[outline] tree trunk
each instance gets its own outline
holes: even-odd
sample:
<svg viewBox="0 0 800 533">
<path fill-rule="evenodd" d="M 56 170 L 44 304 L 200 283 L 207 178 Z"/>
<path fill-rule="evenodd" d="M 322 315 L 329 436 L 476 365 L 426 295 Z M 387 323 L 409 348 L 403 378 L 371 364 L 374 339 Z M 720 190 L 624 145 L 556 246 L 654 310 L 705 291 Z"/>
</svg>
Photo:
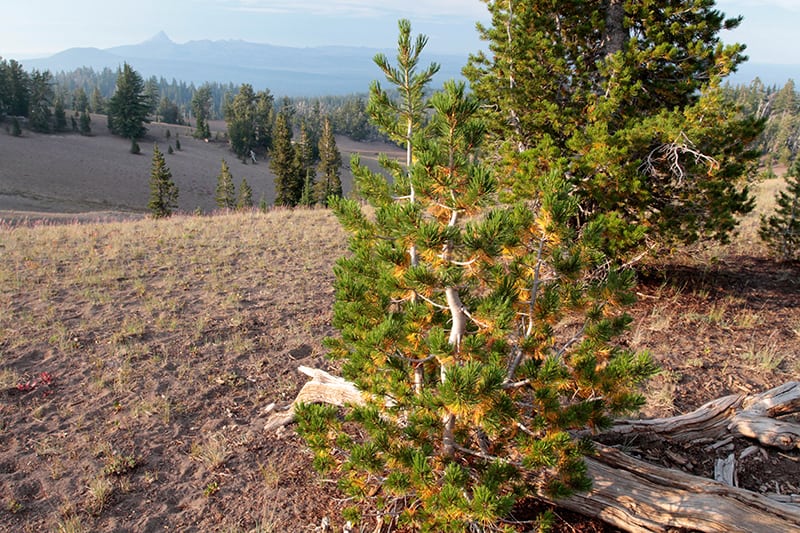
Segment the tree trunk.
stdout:
<svg viewBox="0 0 800 533">
<path fill-rule="evenodd" d="M 598 455 L 586 458 L 588 472 L 594 483 L 591 491 L 551 502 L 557 505 L 602 520 L 623 530 L 632 532 L 669 531 L 679 528 L 705 532 L 800 531 L 800 506 L 794 503 L 795 496 L 783 496 L 784 501 L 708 479 L 654 465 L 631 457 L 612 447 L 597 443 Z M 710 402 L 690 413 L 673 417 L 647 420 L 622 420 L 596 438 L 612 436 L 659 440 L 664 439 L 680 442 L 715 442 L 733 435 L 757 439 L 762 445 L 788 450 L 800 447 L 800 424 L 773 418 L 800 412 L 800 382 L 790 382 L 758 395 L 731 395 Z M 289 410 L 274 413 L 264 428 L 270 432 L 291 422 L 294 417 L 294 405 L 299 402 L 322 402 L 337 405 L 364 403 L 364 396 L 353 384 L 320 370 L 300 366 L 300 371 L 314 378 L 302 388 Z"/>
</svg>

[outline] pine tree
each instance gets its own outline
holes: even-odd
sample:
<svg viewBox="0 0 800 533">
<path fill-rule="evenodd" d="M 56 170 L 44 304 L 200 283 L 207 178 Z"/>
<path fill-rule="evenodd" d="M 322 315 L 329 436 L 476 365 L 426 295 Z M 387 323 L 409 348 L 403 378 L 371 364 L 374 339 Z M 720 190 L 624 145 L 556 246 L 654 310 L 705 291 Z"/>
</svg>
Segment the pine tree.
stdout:
<svg viewBox="0 0 800 533">
<path fill-rule="evenodd" d="M 24 69 L 22 65 L 18 61 L 11 59 L 4 69 L 6 87 L 5 110 L 6 114 L 13 117 L 29 116 L 29 112 L 31 105 L 31 77 Z"/>
<path fill-rule="evenodd" d="M 225 115 L 231 147 L 234 152 L 245 161 L 251 151 L 258 147 L 270 147 L 272 126 L 266 122 L 271 120 L 272 97 L 267 90 L 256 93 L 250 84 L 242 84 L 237 94 L 225 106 Z"/>
<path fill-rule="evenodd" d="M 148 122 L 147 117 L 149 110 L 149 103 L 144 92 L 144 83 L 140 74 L 133 69 L 125 62 L 123 68 L 118 74 L 115 92 L 108 103 L 108 124 L 112 132 L 123 137 L 131 139 L 137 139 L 142 137 L 146 131 L 144 123 Z"/>
<path fill-rule="evenodd" d="M 53 99 L 52 77 L 48 70 L 43 72 L 33 70 L 30 75 L 30 95 L 29 100 L 30 108 L 27 114 L 30 119 L 30 123 L 31 127 L 34 131 L 46 133 L 51 131 L 51 122 L 52 114 L 51 107 Z"/>
<path fill-rule="evenodd" d="M 440 70 L 440 65 L 432 63 L 422 71 L 417 70 L 420 56 L 429 39 L 420 33 L 412 42 L 410 21 L 401 18 L 398 22 L 399 35 L 397 45 L 397 66 L 392 66 L 385 54 L 377 54 L 373 60 L 397 93 L 398 97 L 395 101 L 377 80 L 371 84 L 367 112 L 377 127 L 393 141 L 406 148 L 406 170 L 412 166 L 414 138 L 423 121 L 425 112 L 428 107 L 425 91 L 433 77 Z M 405 192 L 414 203 L 415 193 L 413 184 L 400 168 L 395 168 L 395 179 L 407 184 L 408 190 Z M 412 262 L 416 261 L 415 246 L 412 242 L 409 252 L 412 257 Z"/>
<path fill-rule="evenodd" d="M 302 187 L 300 196 L 298 203 L 304 206 L 310 206 L 316 204 L 316 176 L 313 163 L 314 163 L 313 148 L 305 123 L 301 124 L 299 139 L 295 146 L 294 172 L 302 178 Z"/>
<path fill-rule="evenodd" d="M 276 194 L 275 201 L 276 205 L 292 207 L 298 204 L 302 191 L 303 179 L 297 174 L 295 162 L 295 152 L 292 142 L 292 134 L 287 111 L 283 109 L 278 113 L 273 133 L 273 146 L 270 152 L 270 168 L 275 177 L 275 190 Z"/>
<path fill-rule="evenodd" d="M 236 208 L 240 210 L 249 209 L 253 207 L 252 189 L 249 184 L 245 178 L 243 178 L 239 188 L 239 191 L 236 203 Z"/>
<path fill-rule="evenodd" d="M 179 191 L 172 179 L 172 175 L 170 170 L 167 166 L 163 155 L 160 151 L 157 145 L 154 145 L 150 179 L 149 181 L 150 189 L 150 198 L 148 204 L 148 208 L 155 218 L 169 217 L 177 207 Z"/>
<path fill-rule="evenodd" d="M 524 168 L 537 172 L 558 172 L 570 177 L 582 202 L 580 221 L 602 215 L 608 219 L 607 249 L 612 253 L 623 253 L 641 246 L 646 235 L 663 242 L 688 242 L 708 237 L 724 241 L 736 224 L 735 217 L 753 208 L 744 180 L 755 154 L 746 149 L 762 127 L 754 117 L 742 118 L 722 95 L 721 83 L 744 59 L 741 45 L 722 45 L 718 33 L 739 25 L 739 19 L 726 19 L 709 0 L 593 0 L 586 2 L 554 2 L 542 0 L 519 2 L 487 0 L 492 25 L 478 27 L 491 52 L 473 55 L 465 73 L 478 97 L 493 104 L 485 108 L 493 138 L 491 150 L 506 160 L 514 195 L 533 192 L 512 174 Z"/>
<path fill-rule="evenodd" d="M 89 107 L 89 100 L 86 92 L 83 87 L 79 87 L 75 89 L 73 96 L 73 103 L 72 108 L 75 113 L 78 114 L 88 109 Z"/>
<path fill-rule="evenodd" d="M 776 212 L 768 217 L 762 214 L 759 235 L 767 244 L 776 256 L 785 261 L 800 260 L 800 160 L 797 160 L 785 176 L 787 187 L 785 191 L 780 191 L 776 196 Z"/>
<path fill-rule="evenodd" d="M 330 120 L 327 116 L 324 120 L 318 148 L 320 160 L 318 167 L 320 178 L 317 184 L 317 198 L 324 206 L 328 206 L 329 197 L 333 196 L 337 197 L 341 197 L 343 193 L 341 179 L 341 172 L 342 160 L 341 155 L 337 147 L 332 125 Z"/>
<path fill-rule="evenodd" d="M 222 209 L 232 209 L 236 206 L 235 187 L 233 179 L 226 161 L 223 158 L 221 165 L 221 171 L 217 178 L 217 183 L 215 191 L 215 201 L 217 206 Z"/>
<path fill-rule="evenodd" d="M 58 132 L 62 132 L 67 130 L 67 123 L 66 114 L 64 106 L 63 99 L 59 97 L 57 97 L 54 104 L 53 118 L 54 120 L 54 131 Z"/>
<path fill-rule="evenodd" d="M 508 515 L 517 497 L 542 491 L 559 497 L 591 486 L 582 459 L 590 444 L 572 439 L 567 431 L 587 426 L 604 427 L 613 416 L 642 405 L 635 386 L 655 370 L 650 358 L 630 352 L 613 342 L 631 320 L 620 308 L 631 300 L 632 274 L 613 269 L 599 247 L 605 227 L 595 222 L 577 233 L 570 223 L 580 208 L 572 186 L 558 174 L 527 174 L 539 192 L 531 201 L 500 205 L 496 174 L 479 160 L 485 125 L 477 117 L 480 101 L 468 94 L 463 83 L 449 82 L 431 99 L 434 111 L 429 128 L 415 139 L 416 150 L 410 180 L 417 194 L 412 204 L 406 185 L 354 164 L 355 178 L 375 215 L 352 200 L 333 198 L 332 209 L 350 235 L 351 253 L 336 263 L 334 324 L 342 336 L 326 341 L 333 357 L 341 359 L 343 375 L 367 394 L 367 406 L 349 408 L 343 422 L 332 407 L 304 406 L 298 411 L 298 428 L 315 453 L 316 467 L 340 472 L 340 488 L 357 501 L 367 500 L 396 517 L 398 529 L 433 531 L 468 531 L 490 526 Z M 408 255 L 408 242 L 417 243 L 417 264 Z M 384 160 L 392 176 L 396 169 Z"/>
<path fill-rule="evenodd" d="M 90 100 L 90 109 L 92 112 L 100 114 L 106 112 L 106 108 L 107 104 L 100 91 L 96 85 L 92 92 Z"/>
<path fill-rule="evenodd" d="M 196 126 L 194 136 L 200 139 L 207 139 L 211 137 L 208 121 L 210 117 L 210 113 L 212 101 L 211 86 L 207 83 L 201 86 L 194 94 L 191 101 L 191 108 L 195 118 Z"/>
<path fill-rule="evenodd" d="M 305 207 L 311 207 L 317 203 L 315 189 L 315 184 L 311 168 L 306 170 L 303 188 L 301 194 L 298 204 Z"/>
<path fill-rule="evenodd" d="M 274 98 L 268 89 L 266 89 L 256 94 L 255 133 L 255 147 L 261 148 L 265 154 L 272 148 L 272 132 L 274 120 Z"/>
</svg>

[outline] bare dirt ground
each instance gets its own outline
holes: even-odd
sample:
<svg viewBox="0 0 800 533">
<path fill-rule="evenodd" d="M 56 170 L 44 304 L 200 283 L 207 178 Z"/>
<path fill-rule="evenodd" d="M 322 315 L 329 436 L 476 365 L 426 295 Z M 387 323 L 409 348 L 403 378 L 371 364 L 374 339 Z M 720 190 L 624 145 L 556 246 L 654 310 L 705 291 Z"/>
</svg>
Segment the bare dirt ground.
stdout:
<svg viewBox="0 0 800 533">
<path fill-rule="evenodd" d="M 0 189 L 6 222 L 0 232 L 0 531 L 139 532 L 174 531 L 318 531 L 324 517 L 341 531 L 340 509 L 345 505 L 332 480 L 319 478 L 310 466 L 311 457 L 290 427 L 278 435 L 264 433 L 265 407 L 273 400 L 285 406 L 305 380 L 295 369 L 302 364 L 330 369 L 320 341 L 331 334 L 332 262 L 346 251 L 345 236 L 332 216 L 324 210 L 182 216 L 158 222 L 144 218 L 150 156 L 128 154 L 128 142 L 108 137 L 11 137 L 0 131 Z M 752 215 L 732 246 L 687 250 L 640 266 L 639 300 L 632 310 L 635 325 L 622 342 L 652 352 L 664 371 L 647 385 L 648 404 L 641 416 L 662 416 L 688 411 L 725 394 L 762 391 L 800 376 L 800 265 L 773 262 L 755 239 Z M 195 200 L 180 206 L 190 212 L 202 197 L 212 209 L 214 184 L 225 149 L 212 143 L 196 143 L 180 133 L 184 150 L 166 158 L 182 191 L 196 190 Z M 770 451 L 741 462 L 739 485 L 760 492 L 800 493 L 800 453 Z M 684 447 L 637 449 L 635 443 L 623 443 L 632 452 L 651 461 L 709 476 L 714 454 Z M 556 531 L 615 531 L 604 524 L 559 511 Z M 515 512 L 520 532 L 530 530 L 537 505 L 528 501 Z M 124 172 L 84 147 L 98 141 L 109 158 L 135 162 Z M 233 163 L 234 178 L 247 177 L 258 199 L 259 190 L 247 172 L 268 166 Z M 738 451 L 752 443 L 738 439 L 731 444 Z M 351 145 L 372 156 L 379 148 Z M 178 171 L 185 159 L 198 166 Z M 200 178 L 201 160 L 210 166 Z"/>
</svg>

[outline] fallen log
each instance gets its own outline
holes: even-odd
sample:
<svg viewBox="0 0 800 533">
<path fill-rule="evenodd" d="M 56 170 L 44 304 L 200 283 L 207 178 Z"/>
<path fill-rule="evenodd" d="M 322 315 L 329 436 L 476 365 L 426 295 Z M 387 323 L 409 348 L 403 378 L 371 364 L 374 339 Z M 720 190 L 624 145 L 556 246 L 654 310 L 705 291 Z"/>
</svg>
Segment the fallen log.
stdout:
<svg viewBox="0 0 800 533">
<path fill-rule="evenodd" d="M 628 456 L 615 448 L 598 445 L 599 456 L 586 459 L 589 474 L 594 481 L 591 491 L 552 502 L 557 505 L 601 520 L 628 532 L 665 532 L 680 528 L 705 532 L 787 532 L 800 530 L 800 506 L 776 501 L 763 495 L 671 469 L 656 466 Z"/>
<path fill-rule="evenodd" d="M 661 467 L 630 457 L 618 449 L 597 443 L 598 456 L 585 458 L 588 471 L 593 480 L 593 490 L 551 503 L 604 521 L 623 530 L 633 532 L 670 531 L 679 528 L 703 532 L 800 531 L 800 506 L 794 504 L 795 496 L 784 497 L 782 502 L 767 496 L 675 470 Z M 800 382 L 790 382 L 758 395 L 731 395 L 710 402 L 690 413 L 668 418 L 620 421 L 601 435 L 634 436 L 645 439 L 669 439 L 679 442 L 722 442 L 734 435 L 757 439 L 762 445 L 788 450 L 800 447 L 800 425 L 774 417 L 800 412 Z M 294 406 L 299 403 L 318 402 L 336 405 L 363 404 L 364 396 L 352 383 L 318 369 L 300 367 L 300 371 L 311 377 L 287 409 L 273 412 L 264 429 L 271 432 L 294 421 Z"/>
<path fill-rule="evenodd" d="M 737 394 L 723 397 L 709 402 L 692 412 L 672 417 L 643 420 L 623 420 L 615 423 L 613 427 L 602 433 L 621 435 L 638 435 L 644 438 L 666 438 L 679 442 L 694 442 L 706 440 L 717 440 L 727 435 L 741 436 L 758 440 L 763 445 L 788 450 L 800 447 L 800 424 L 776 419 L 776 417 L 800 412 L 800 382 L 789 382 L 757 395 L 749 395 Z"/>
</svg>

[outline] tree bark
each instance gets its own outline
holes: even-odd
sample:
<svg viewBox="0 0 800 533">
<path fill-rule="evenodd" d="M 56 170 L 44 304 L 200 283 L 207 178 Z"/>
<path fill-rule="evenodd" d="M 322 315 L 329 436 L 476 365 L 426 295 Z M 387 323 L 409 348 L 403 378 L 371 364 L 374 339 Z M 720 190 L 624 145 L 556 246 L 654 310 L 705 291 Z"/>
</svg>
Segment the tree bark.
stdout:
<svg viewBox="0 0 800 533">
<path fill-rule="evenodd" d="M 623 49 L 627 35 L 624 25 L 624 17 L 625 13 L 623 0 L 607 0 L 606 13 L 606 21 L 604 44 L 604 55 L 609 56 Z"/>
</svg>

